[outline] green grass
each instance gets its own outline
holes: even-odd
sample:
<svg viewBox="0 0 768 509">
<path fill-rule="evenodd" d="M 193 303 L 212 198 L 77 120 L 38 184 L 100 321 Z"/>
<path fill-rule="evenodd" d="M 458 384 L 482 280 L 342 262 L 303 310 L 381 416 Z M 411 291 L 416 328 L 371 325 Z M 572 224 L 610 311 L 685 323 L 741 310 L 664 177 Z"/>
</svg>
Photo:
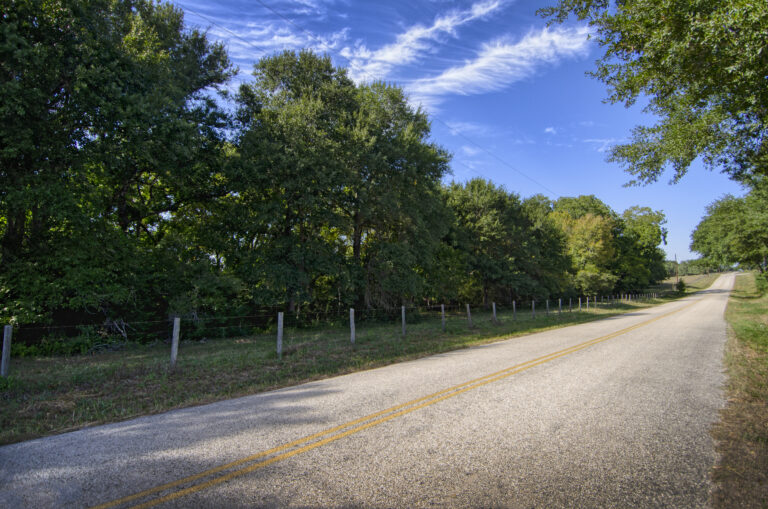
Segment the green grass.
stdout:
<svg viewBox="0 0 768 509">
<path fill-rule="evenodd" d="M 277 359 L 274 334 L 204 341 L 184 341 L 182 337 L 176 371 L 169 371 L 169 345 L 163 343 L 148 346 L 134 345 L 119 351 L 83 356 L 24 358 L 12 358 L 10 378 L 0 379 L 0 445 L 76 429 L 86 426 L 122 420 L 138 416 L 241 396 L 311 380 L 370 368 L 552 328 L 586 322 L 662 302 L 621 304 L 559 315 L 553 311 L 548 318 L 543 309 L 537 309 L 537 319 L 532 319 L 529 312 L 519 312 L 515 321 L 511 311 L 498 312 L 499 324 L 492 323 L 490 313 L 473 311 L 473 328 L 469 329 L 465 315 L 449 315 L 446 332 L 442 332 L 439 315 L 408 324 L 406 339 L 401 338 L 399 322 L 357 324 L 356 345 L 350 345 L 348 328 L 285 329 L 283 359 Z"/>
<path fill-rule="evenodd" d="M 756 285 L 754 273 L 737 276 L 734 290 L 729 300 L 726 316 L 729 326 L 729 340 L 726 352 L 726 364 L 729 376 L 728 389 L 728 403 L 713 431 L 720 459 L 713 472 L 716 489 L 713 494 L 713 506 L 718 507 L 768 507 L 768 294 L 760 292 Z"/>
</svg>

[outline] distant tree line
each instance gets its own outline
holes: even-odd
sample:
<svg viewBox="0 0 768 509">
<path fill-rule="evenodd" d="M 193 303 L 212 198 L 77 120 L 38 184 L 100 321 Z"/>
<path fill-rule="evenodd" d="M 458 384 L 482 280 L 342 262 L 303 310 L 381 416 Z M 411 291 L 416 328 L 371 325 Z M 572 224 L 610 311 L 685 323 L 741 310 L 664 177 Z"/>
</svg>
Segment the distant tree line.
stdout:
<svg viewBox="0 0 768 509">
<path fill-rule="evenodd" d="M 0 43 L 0 181 L 0 321 L 31 324 L 163 319 L 171 314 L 247 315 L 263 308 L 340 310 L 349 306 L 377 308 L 428 302 L 499 302 L 639 290 L 665 277 L 663 213 L 635 206 L 619 214 L 592 195 L 551 200 L 540 195 L 524 199 L 484 179 L 444 185 L 451 156 L 431 140 L 427 114 L 410 106 L 400 88 L 384 83 L 356 84 L 327 58 L 308 51 L 286 52 L 261 59 L 254 67 L 253 80 L 232 93 L 223 87 L 235 73 L 223 47 L 199 31 L 184 28 L 182 12 L 171 5 L 142 0 L 20 0 L 5 6 Z"/>
<path fill-rule="evenodd" d="M 679 261 L 668 260 L 664 262 L 668 278 L 679 276 L 707 274 L 726 271 L 731 269 L 730 265 L 718 263 L 709 259 L 702 257 L 703 258 Z"/>
</svg>

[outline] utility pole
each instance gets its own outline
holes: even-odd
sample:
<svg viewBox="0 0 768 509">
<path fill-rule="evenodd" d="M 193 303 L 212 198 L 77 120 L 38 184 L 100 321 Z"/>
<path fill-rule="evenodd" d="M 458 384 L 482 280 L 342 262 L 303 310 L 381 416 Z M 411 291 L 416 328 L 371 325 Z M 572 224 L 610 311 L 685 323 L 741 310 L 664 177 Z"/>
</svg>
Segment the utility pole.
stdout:
<svg viewBox="0 0 768 509">
<path fill-rule="evenodd" d="M 675 259 L 676 277 L 676 284 L 679 283 L 679 266 L 677 260 L 677 256 L 675 253 Z"/>
</svg>

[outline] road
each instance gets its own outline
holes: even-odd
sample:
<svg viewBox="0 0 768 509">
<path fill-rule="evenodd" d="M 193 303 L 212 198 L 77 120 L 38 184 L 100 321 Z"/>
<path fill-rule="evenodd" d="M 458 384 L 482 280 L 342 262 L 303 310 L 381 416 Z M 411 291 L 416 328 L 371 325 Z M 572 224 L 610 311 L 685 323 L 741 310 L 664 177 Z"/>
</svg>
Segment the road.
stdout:
<svg viewBox="0 0 768 509">
<path fill-rule="evenodd" d="M 709 290 L 668 304 L 590 323 L 559 329 L 284 389 L 21 443 L 0 448 L 0 507 L 294 507 L 706 507 L 710 490 L 709 471 L 716 459 L 710 428 L 724 404 L 723 350 L 726 338 L 724 311 L 734 275 L 722 275 Z"/>
</svg>

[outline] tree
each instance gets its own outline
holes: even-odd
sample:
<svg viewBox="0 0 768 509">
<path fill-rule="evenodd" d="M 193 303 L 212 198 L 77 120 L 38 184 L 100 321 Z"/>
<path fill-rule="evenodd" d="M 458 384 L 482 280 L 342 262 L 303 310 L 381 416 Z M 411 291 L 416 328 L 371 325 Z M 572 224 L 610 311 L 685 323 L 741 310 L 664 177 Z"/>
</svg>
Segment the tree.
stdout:
<svg viewBox="0 0 768 509">
<path fill-rule="evenodd" d="M 237 173 L 230 183 L 228 230 L 232 241 L 230 267 L 256 291 L 255 302 L 272 305 L 287 303 L 289 311 L 293 311 L 298 303 L 310 299 L 313 285 L 318 278 L 333 273 L 338 266 L 338 235 L 343 225 L 338 213 L 338 204 L 342 202 L 346 180 L 345 169 L 341 161 L 341 142 L 354 102 L 355 87 L 344 70 L 335 68 L 328 57 L 320 57 L 308 51 L 286 52 L 261 59 L 254 67 L 254 82 L 241 86 L 238 96 L 238 146 Z"/>
<path fill-rule="evenodd" d="M 41 318 L 54 309 L 114 313 L 116 308 L 136 307 L 136 295 L 155 284 L 141 268 L 158 263 L 164 258 L 156 249 L 172 216 L 185 204 L 207 201 L 217 193 L 215 164 L 220 156 L 222 116 L 208 92 L 232 74 L 222 45 L 209 43 L 204 34 L 184 29 L 182 11 L 169 5 L 149 1 L 69 0 L 22 0 L 2 3 L 0 58 L 2 62 L 0 120 L 0 233 L 0 285 L 3 295 L 16 305 L 9 315 Z"/>
<path fill-rule="evenodd" d="M 552 220 L 564 234 L 567 241 L 567 250 L 573 262 L 574 274 L 573 278 L 574 286 L 581 292 L 588 295 L 599 293 L 606 293 L 612 290 L 618 278 L 610 272 L 609 267 L 616 253 L 616 248 L 613 234 L 615 226 L 614 220 L 606 216 L 589 213 L 576 217 L 570 215 L 564 211 L 555 211 L 552 215 Z"/>
<path fill-rule="evenodd" d="M 650 100 L 645 110 L 660 118 L 656 125 L 635 127 L 631 142 L 614 146 L 608 159 L 621 163 L 633 177 L 632 184 L 645 184 L 656 181 L 668 166 L 674 171 L 673 181 L 679 180 L 698 156 L 711 169 L 717 167 L 737 180 L 750 180 L 756 176 L 768 175 L 768 88 L 765 84 L 768 68 L 765 35 L 768 30 L 768 3 L 742 0 L 560 0 L 554 6 L 538 11 L 552 22 L 564 22 L 572 13 L 578 20 L 587 20 L 594 31 L 592 35 L 606 50 L 592 75 L 607 84 L 609 91 L 608 102 L 633 105 L 641 95 Z"/>
<path fill-rule="evenodd" d="M 476 178 L 463 184 L 453 183 L 445 189 L 446 202 L 456 216 L 455 231 L 453 235 L 454 247 L 466 255 L 468 274 L 460 294 L 465 300 L 476 301 L 481 300 L 485 304 L 497 297 L 508 297 L 510 289 L 515 295 L 529 295 L 537 293 L 527 274 L 523 273 L 522 263 L 527 257 L 525 239 L 530 231 L 518 197 L 484 179 Z"/>
<path fill-rule="evenodd" d="M 738 198 L 729 195 L 707 206 L 707 213 L 692 234 L 691 248 L 718 264 L 731 265 L 736 263 L 757 268 L 763 273 L 768 267 L 768 190 L 763 182 L 744 197 Z"/>
<path fill-rule="evenodd" d="M 250 284 L 257 304 L 286 305 L 292 311 L 298 303 L 316 301 L 315 291 L 343 296 L 346 304 L 389 306 L 422 294 L 425 273 L 431 269 L 434 251 L 447 227 L 439 194 L 439 183 L 447 168 L 448 156 L 440 147 L 428 142 L 430 128 L 426 114 L 409 106 L 401 89 L 380 83 L 356 86 L 342 69 L 334 68 L 328 56 L 318 56 L 310 51 L 286 52 L 259 60 L 254 70 L 255 82 L 241 87 L 239 96 L 236 176 L 231 179 L 227 231 L 231 232 L 229 267 Z"/>
<path fill-rule="evenodd" d="M 613 269 L 614 274 L 619 275 L 619 290 L 635 290 L 642 289 L 665 278 L 666 274 L 664 263 L 665 254 L 658 246 L 666 242 L 667 230 L 662 226 L 667 222 L 662 211 L 654 211 L 648 207 L 633 206 L 624 211 L 621 217 L 621 232 L 617 239 L 617 247 L 618 253 Z"/>
<path fill-rule="evenodd" d="M 355 284 L 353 290 L 358 306 L 395 305 L 421 294 L 425 287 L 425 275 L 435 270 L 435 256 L 450 219 L 440 195 L 440 181 L 448 171 L 449 154 L 439 146 L 430 142 L 430 125 L 426 113 L 409 105 L 401 88 L 376 82 L 357 87 L 355 109 L 351 115 L 351 123 L 344 147 L 344 163 L 346 170 L 344 196 L 339 208 L 348 225 L 345 235 L 351 245 L 351 258 L 349 264 Z"/>
<path fill-rule="evenodd" d="M 555 201 L 552 209 L 556 212 L 564 212 L 575 219 L 581 218 L 587 214 L 591 214 L 594 216 L 600 216 L 608 218 L 612 218 L 617 217 L 615 213 L 610 207 L 593 195 L 581 195 L 577 197 L 562 197 Z"/>
</svg>

